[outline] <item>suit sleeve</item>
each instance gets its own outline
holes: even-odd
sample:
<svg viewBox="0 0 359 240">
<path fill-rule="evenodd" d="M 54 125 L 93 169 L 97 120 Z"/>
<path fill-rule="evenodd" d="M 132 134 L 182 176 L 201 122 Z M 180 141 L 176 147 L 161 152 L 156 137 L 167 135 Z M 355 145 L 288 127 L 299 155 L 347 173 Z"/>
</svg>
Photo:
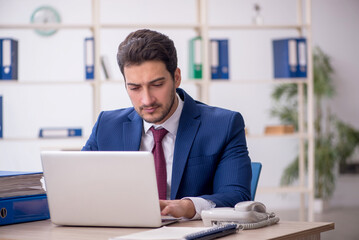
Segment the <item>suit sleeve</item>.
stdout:
<svg viewBox="0 0 359 240">
<path fill-rule="evenodd" d="M 213 182 L 213 194 L 201 196 L 203 198 L 211 201 L 215 203 L 217 207 L 232 207 L 238 202 L 250 200 L 250 188 L 252 175 L 251 166 L 251 161 L 248 154 L 248 151 L 246 142 L 243 117 L 237 112 L 235 112 L 228 123 L 226 141 L 223 152 L 220 157 L 215 174 Z"/>
</svg>

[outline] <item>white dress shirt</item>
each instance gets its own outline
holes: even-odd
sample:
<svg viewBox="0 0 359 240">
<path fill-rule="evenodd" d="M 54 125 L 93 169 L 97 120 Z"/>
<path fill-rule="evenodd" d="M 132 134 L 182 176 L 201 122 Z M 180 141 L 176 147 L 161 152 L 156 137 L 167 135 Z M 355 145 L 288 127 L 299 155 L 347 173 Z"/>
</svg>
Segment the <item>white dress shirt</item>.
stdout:
<svg viewBox="0 0 359 240">
<path fill-rule="evenodd" d="M 177 132 L 178 126 L 184 103 L 181 98 L 177 94 L 178 101 L 178 105 L 176 110 L 171 117 L 161 124 L 157 125 L 143 121 L 143 125 L 144 127 L 142 135 L 141 142 L 140 151 L 149 151 L 151 152 L 154 146 L 154 140 L 153 136 L 152 131 L 149 130 L 153 125 L 155 129 L 161 128 L 165 128 L 168 132 L 165 136 L 162 141 L 162 145 L 166 162 L 167 178 L 167 199 L 170 199 L 171 187 L 171 183 L 173 160 L 174 150 Z M 200 214 L 202 210 L 207 210 L 216 206 L 214 203 L 205 199 L 197 197 L 186 197 L 194 203 L 196 211 L 196 215 L 193 219 L 200 218 Z"/>
</svg>

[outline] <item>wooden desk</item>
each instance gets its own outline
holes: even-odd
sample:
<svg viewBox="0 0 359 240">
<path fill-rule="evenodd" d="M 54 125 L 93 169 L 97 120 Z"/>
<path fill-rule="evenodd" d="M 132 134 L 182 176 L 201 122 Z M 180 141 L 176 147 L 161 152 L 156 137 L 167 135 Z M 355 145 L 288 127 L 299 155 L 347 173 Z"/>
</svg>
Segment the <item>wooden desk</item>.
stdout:
<svg viewBox="0 0 359 240">
<path fill-rule="evenodd" d="M 51 223 L 49 219 L 44 221 L 40 221 L 18 224 L 4 226 L 0 226 L 0 240 L 14 240 L 18 239 L 25 240 L 50 240 L 54 239 L 59 240 L 77 240 L 86 239 L 107 240 L 111 237 L 120 236 L 141 231 L 150 230 L 147 228 L 124 228 L 102 227 L 71 227 L 57 226 Z M 302 240 L 306 239 L 315 240 L 320 239 L 320 233 L 326 231 L 334 229 L 334 223 L 306 222 L 292 222 L 282 221 L 277 224 L 267 227 L 254 230 L 246 230 L 221 238 L 222 239 L 238 239 L 243 240 L 252 239 L 291 239 Z M 180 227 L 180 226 L 203 227 L 202 221 L 187 221 L 170 225 L 169 227 L 173 226 Z"/>
</svg>

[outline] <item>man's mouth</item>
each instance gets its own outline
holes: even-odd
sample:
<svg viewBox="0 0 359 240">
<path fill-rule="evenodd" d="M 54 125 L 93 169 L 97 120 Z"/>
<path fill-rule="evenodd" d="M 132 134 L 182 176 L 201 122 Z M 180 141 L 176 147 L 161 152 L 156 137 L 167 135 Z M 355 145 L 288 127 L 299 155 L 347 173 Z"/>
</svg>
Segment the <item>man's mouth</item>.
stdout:
<svg viewBox="0 0 359 240">
<path fill-rule="evenodd" d="M 144 111 L 146 113 L 152 113 L 156 111 L 159 106 L 155 105 L 157 106 L 143 107 L 142 106 L 142 111 Z"/>
</svg>

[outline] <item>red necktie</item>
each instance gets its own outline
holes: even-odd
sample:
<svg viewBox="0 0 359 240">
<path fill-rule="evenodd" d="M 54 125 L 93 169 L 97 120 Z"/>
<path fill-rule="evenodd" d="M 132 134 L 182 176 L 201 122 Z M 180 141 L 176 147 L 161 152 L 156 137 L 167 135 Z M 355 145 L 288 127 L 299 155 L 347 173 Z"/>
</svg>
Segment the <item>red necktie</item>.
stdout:
<svg viewBox="0 0 359 240">
<path fill-rule="evenodd" d="M 162 146 L 162 140 L 164 137 L 168 132 L 165 128 L 155 130 L 153 126 L 149 129 L 152 131 L 154 139 L 154 147 L 152 151 L 154 157 L 156 174 L 158 190 L 159 195 L 159 199 L 165 200 L 166 199 L 167 191 L 167 180 L 166 163 Z"/>
</svg>

